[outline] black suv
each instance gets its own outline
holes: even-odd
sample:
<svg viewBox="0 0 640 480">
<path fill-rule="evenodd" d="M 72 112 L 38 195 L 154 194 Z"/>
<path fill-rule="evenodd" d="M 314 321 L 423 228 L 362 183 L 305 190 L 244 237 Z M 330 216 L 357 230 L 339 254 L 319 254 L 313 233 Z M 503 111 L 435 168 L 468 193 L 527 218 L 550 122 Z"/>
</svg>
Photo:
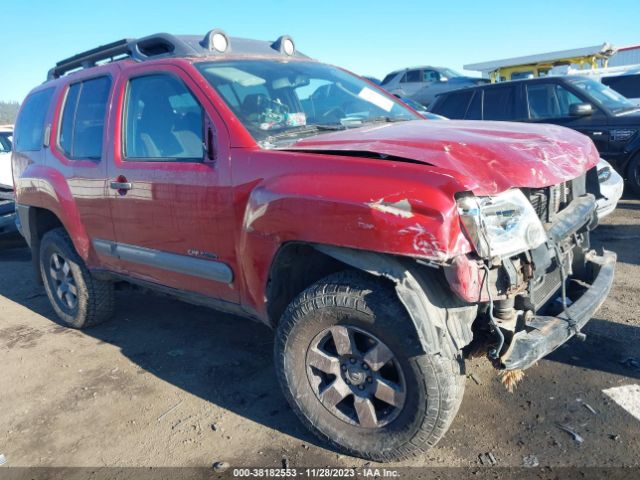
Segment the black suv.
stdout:
<svg viewBox="0 0 640 480">
<path fill-rule="evenodd" d="M 590 137 L 594 142 L 602 157 L 611 163 L 629 182 L 636 194 L 640 193 L 640 108 L 612 89 L 594 80 L 578 76 L 539 78 L 513 81 L 468 88 L 444 93 L 438 96 L 429 111 L 453 119 L 518 121 L 556 124 L 574 129 Z"/>
</svg>

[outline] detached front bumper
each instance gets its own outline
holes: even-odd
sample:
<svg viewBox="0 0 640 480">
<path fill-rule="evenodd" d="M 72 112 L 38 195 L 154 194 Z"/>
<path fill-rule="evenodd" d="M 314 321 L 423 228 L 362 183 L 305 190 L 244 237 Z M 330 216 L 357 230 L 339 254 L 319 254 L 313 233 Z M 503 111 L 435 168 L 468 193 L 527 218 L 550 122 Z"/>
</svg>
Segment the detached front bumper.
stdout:
<svg viewBox="0 0 640 480">
<path fill-rule="evenodd" d="M 501 364 L 505 370 L 525 369 L 556 349 L 570 338 L 594 315 L 606 298 L 611 288 L 613 282 L 616 259 L 616 254 L 605 250 L 602 255 L 598 255 L 594 252 L 589 252 L 586 257 L 587 265 L 587 272 L 590 272 L 590 279 L 586 279 L 591 286 L 562 313 L 555 317 L 547 316 L 532 316 L 525 322 L 526 329 L 515 334 L 507 351 L 500 358 Z"/>
</svg>

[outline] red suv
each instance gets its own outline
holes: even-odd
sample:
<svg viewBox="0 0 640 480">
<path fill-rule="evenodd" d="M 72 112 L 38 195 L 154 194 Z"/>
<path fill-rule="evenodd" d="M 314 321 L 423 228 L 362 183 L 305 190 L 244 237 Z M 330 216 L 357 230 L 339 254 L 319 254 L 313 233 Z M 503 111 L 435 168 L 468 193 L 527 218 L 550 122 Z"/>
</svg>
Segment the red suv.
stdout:
<svg viewBox="0 0 640 480">
<path fill-rule="evenodd" d="M 524 370 L 577 333 L 605 299 L 613 280 L 615 254 L 591 250 L 588 233 L 596 224 L 598 152 L 589 138 L 563 127 L 494 122 L 429 121 L 378 87 L 341 69 L 314 61 L 296 51 L 292 38 L 284 36 L 272 43 L 229 37 L 218 29 L 203 37 L 160 34 L 99 47 L 58 63 L 24 102 L 16 124 L 13 166 L 20 229 L 31 248 L 37 273 L 59 318 L 72 328 L 90 327 L 114 313 L 114 290 L 124 281 L 265 323 L 276 331 L 275 356 L 279 381 L 294 411 L 313 432 L 352 455 L 386 461 L 425 451 L 443 436 L 455 415 L 464 392 L 464 355 L 483 351 L 496 368 L 506 372 Z"/>
</svg>

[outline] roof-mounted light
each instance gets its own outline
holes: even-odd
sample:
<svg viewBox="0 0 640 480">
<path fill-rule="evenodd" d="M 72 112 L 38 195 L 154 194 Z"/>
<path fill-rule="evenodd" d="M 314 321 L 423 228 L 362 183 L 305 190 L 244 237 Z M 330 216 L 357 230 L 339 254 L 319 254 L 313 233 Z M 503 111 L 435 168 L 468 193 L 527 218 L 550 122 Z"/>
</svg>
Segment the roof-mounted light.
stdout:
<svg viewBox="0 0 640 480">
<path fill-rule="evenodd" d="M 287 35 L 282 35 L 272 44 L 272 48 L 288 56 L 293 56 L 295 53 L 295 45 L 292 38 Z"/>
<path fill-rule="evenodd" d="M 223 30 L 219 29 L 213 29 L 206 34 L 202 42 L 204 47 L 216 52 L 223 53 L 228 50 L 230 45 L 229 38 Z"/>
</svg>

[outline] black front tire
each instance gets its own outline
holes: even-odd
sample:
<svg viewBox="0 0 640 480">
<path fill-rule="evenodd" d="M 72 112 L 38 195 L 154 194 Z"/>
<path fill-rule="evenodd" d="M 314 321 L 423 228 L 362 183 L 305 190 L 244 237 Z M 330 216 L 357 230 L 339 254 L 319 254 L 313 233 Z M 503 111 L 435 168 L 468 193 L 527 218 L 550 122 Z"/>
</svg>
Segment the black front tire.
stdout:
<svg viewBox="0 0 640 480">
<path fill-rule="evenodd" d="M 636 196 L 640 196 L 640 153 L 637 153 L 630 161 L 627 170 L 627 180 L 631 188 Z"/>
<path fill-rule="evenodd" d="M 316 283 L 300 294 L 286 310 L 278 326 L 275 348 L 276 369 L 282 389 L 293 410 L 305 425 L 320 438 L 351 455 L 376 461 L 395 461 L 425 452 L 439 441 L 448 429 L 459 408 L 464 392 L 464 361 L 460 353 L 449 359 L 441 354 L 431 355 L 423 354 L 407 312 L 399 301 L 391 284 L 358 271 L 345 271 L 330 276 Z M 318 389 L 309 378 L 308 350 L 320 333 L 335 326 L 353 328 L 384 342 L 394 355 L 393 360 L 403 373 L 404 399 L 400 412 L 386 424 L 369 428 L 351 423 L 335 414 L 322 403 L 318 395 Z"/>
<path fill-rule="evenodd" d="M 76 251 L 69 237 L 64 229 L 58 228 L 47 232 L 41 240 L 39 256 L 40 270 L 47 295 L 57 315 L 65 325 L 74 328 L 81 329 L 96 325 L 112 317 L 115 303 L 113 283 L 102 281 L 93 277 Z"/>
</svg>

